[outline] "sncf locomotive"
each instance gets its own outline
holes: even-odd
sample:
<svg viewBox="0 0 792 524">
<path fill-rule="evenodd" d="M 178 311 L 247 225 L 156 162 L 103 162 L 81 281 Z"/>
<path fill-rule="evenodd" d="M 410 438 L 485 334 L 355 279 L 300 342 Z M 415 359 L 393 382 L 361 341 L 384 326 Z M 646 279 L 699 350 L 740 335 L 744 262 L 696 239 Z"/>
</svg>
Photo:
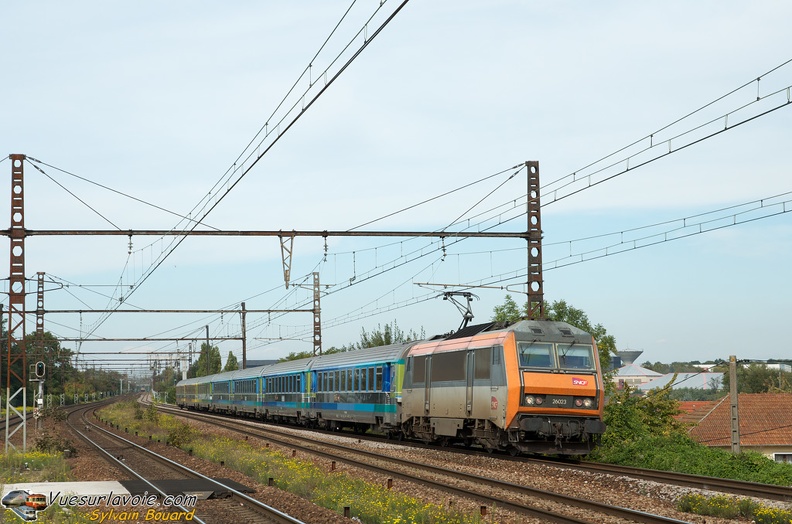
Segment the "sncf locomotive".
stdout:
<svg viewBox="0 0 792 524">
<path fill-rule="evenodd" d="M 591 335 L 564 322 L 523 320 L 508 326 L 493 323 L 466 327 L 455 333 L 426 340 L 325 355 L 185 380 L 176 385 L 177 404 L 182 408 L 218 412 L 327 429 L 350 428 L 359 433 L 370 430 L 396 438 L 410 438 L 443 445 L 464 444 L 513 453 L 586 454 L 592 449 L 605 429 L 602 419 L 604 387 L 596 345 Z"/>
</svg>

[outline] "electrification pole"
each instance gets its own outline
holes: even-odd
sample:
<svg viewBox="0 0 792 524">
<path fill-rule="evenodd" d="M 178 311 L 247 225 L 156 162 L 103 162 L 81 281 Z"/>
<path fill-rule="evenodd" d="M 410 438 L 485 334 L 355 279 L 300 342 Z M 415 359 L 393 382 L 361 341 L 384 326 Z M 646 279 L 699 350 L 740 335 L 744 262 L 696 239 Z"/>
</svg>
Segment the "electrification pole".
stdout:
<svg viewBox="0 0 792 524">
<path fill-rule="evenodd" d="M 23 452 L 26 452 L 27 426 L 24 411 L 26 407 L 27 369 L 25 339 L 25 241 L 26 233 L 24 225 L 24 165 L 25 155 L 13 154 L 10 157 L 12 169 L 11 178 L 11 226 L 9 232 L 10 244 L 9 296 L 6 383 L 6 408 L 5 449 L 7 453 L 9 446 L 14 447 L 9 440 L 18 430 L 22 428 Z M 12 413 L 21 418 L 21 422 L 13 431 L 9 430 Z M 13 404 L 13 399 L 21 393 L 22 413 Z M 19 388 L 12 396 L 10 388 L 18 383 Z"/>
<path fill-rule="evenodd" d="M 242 346 L 242 369 L 246 369 L 247 366 L 246 361 L 247 361 L 246 356 L 246 313 L 245 302 L 241 302 L 241 324 Z"/>
<path fill-rule="evenodd" d="M 542 255 L 542 240 L 541 217 L 539 171 L 539 161 L 526 161 L 528 193 L 527 200 L 527 224 L 526 239 L 528 244 L 527 277 L 528 311 L 528 320 L 544 320 L 545 316 L 543 294 Z"/>
<path fill-rule="evenodd" d="M 736 365 L 737 366 L 736 356 L 732 355 L 729 360 L 730 385 L 731 417 L 731 448 L 733 453 L 737 454 L 741 452 L 740 443 L 739 412 L 738 397 Z"/>
</svg>

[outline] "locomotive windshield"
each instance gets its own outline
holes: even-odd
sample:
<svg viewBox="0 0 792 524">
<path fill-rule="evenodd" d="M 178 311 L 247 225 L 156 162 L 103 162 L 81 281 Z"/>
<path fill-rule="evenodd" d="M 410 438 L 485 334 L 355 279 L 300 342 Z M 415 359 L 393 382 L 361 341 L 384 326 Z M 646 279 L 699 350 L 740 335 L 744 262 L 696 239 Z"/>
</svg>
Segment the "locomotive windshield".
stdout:
<svg viewBox="0 0 792 524">
<path fill-rule="evenodd" d="M 520 366 L 524 367 L 555 368 L 552 344 L 544 343 L 535 343 L 518 343 L 518 349 L 520 360 Z"/>
<path fill-rule="evenodd" d="M 550 369 L 555 368 L 585 370 L 595 370 L 595 363 L 592 345 L 576 344 L 560 344 L 556 345 L 548 343 L 526 342 L 518 342 L 518 352 L 521 367 L 541 368 Z"/>
<path fill-rule="evenodd" d="M 563 346 L 559 345 L 558 351 L 559 361 L 559 367 L 566 369 L 574 369 L 595 370 L 592 346 L 588 345 L 579 345 Z"/>
</svg>

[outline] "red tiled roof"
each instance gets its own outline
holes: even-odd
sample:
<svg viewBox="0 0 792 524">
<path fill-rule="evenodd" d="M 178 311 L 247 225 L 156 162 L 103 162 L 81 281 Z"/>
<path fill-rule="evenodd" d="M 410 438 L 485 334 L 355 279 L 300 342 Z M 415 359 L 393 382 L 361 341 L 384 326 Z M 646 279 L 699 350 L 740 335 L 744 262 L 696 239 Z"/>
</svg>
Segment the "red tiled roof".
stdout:
<svg viewBox="0 0 792 524">
<path fill-rule="evenodd" d="M 744 446 L 792 445 L 792 393 L 765 393 L 763 394 L 740 394 L 738 399 L 740 430 L 740 443 Z M 731 415 L 730 403 L 728 397 L 719 404 L 694 427 L 689 431 L 692 437 L 703 444 L 710 446 L 731 446 Z"/>
<path fill-rule="evenodd" d="M 675 417 L 679 421 L 688 424 L 696 424 L 710 412 L 720 401 L 679 401 L 678 403 L 681 413 Z"/>
</svg>

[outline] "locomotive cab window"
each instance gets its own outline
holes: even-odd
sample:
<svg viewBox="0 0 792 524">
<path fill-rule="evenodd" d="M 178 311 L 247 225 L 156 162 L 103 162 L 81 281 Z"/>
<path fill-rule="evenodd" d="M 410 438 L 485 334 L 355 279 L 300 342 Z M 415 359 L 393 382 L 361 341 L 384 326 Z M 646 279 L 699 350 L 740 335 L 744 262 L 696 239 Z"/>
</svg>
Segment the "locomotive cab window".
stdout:
<svg viewBox="0 0 792 524">
<path fill-rule="evenodd" d="M 560 344 L 558 348 L 559 367 L 566 369 L 574 369 L 595 370 L 595 365 L 593 355 L 593 348 L 589 345 L 566 345 Z"/>
<path fill-rule="evenodd" d="M 552 348 L 552 344 L 535 342 L 531 343 L 527 342 L 520 342 L 518 345 L 519 358 L 521 367 L 555 368 Z"/>
</svg>

